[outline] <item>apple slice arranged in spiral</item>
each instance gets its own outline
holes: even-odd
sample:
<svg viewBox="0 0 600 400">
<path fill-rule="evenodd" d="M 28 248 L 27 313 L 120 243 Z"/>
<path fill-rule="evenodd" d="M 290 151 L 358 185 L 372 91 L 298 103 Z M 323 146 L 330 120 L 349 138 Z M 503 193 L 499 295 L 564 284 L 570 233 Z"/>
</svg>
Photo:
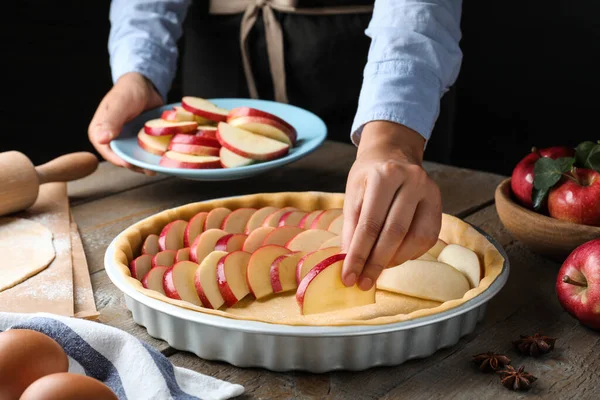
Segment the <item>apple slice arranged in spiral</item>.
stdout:
<svg viewBox="0 0 600 400">
<path fill-rule="evenodd" d="M 342 209 L 329 209 L 325 210 L 314 219 L 310 226 L 311 229 L 318 229 L 327 230 L 332 222 L 337 218 L 343 214 Z"/>
<path fill-rule="evenodd" d="M 430 254 L 437 259 L 441 252 L 447 245 L 447 243 L 441 239 L 438 239 L 435 245 L 426 252 Z"/>
<path fill-rule="evenodd" d="M 301 220 L 309 213 L 302 211 L 288 211 L 280 217 L 278 224 L 279 227 L 286 226 L 292 226 L 299 227 Z"/>
<path fill-rule="evenodd" d="M 197 236 L 193 243 L 190 247 L 190 260 L 197 263 L 201 262 L 205 257 L 215 249 L 216 244 L 221 237 L 228 235 L 228 233 L 219 229 L 208 229 Z"/>
<path fill-rule="evenodd" d="M 319 229 L 309 229 L 311 230 L 306 230 L 300 233 L 291 239 L 285 246 L 292 251 L 297 251 L 310 252 L 319 249 L 323 243 L 332 238 L 336 236 L 336 235 L 328 231 Z"/>
<path fill-rule="evenodd" d="M 167 151 L 170 142 L 173 136 L 172 135 L 158 136 L 151 136 L 145 133 L 143 129 L 139 131 L 137 138 L 138 145 L 144 150 L 150 153 L 161 156 Z"/>
<path fill-rule="evenodd" d="M 292 226 L 284 226 L 276 228 L 270 233 L 266 236 L 263 242 L 263 245 L 267 245 L 272 244 L 276 245 L 285 246 L 289 241 L 300 233 L 304 231 L 303 229 L 298 227 Z"/>
<path fill-rule="evenodd" d="M 279 209 L 276 207 L 271 206 L 267 206 L 259 209 L 252 215 L 247 224 L 244 233 L 248 234 L 255 230 L 263 225 L 266 219 L 271 215 Z"/>
<path fill-rule="evenodd" d="M 329 231 L 338 235 L 341 235 L 343 230 L 344 215 L 342 214 L 332 220 L 327 229 Z"/>
<path fill-rule="evenodd" d="M 213 251 L 206 256 L 199 265 L 193 277 L 193 285 L 195 286 L 197 294 L 206 308 L 218 309 L 224 304 L 224 300 L 219 289 L 217 278 L 217 267 L 220 260 L 228 254 L 227 252 L 219 251 Z"/>
<path fill-rule="evenodd" d="M 258 299 L 265 297 L 273 293 L 273 289 L 271 283 L 270 269 L 275 259 L 280 256 L 291 253 L 290 251 L 284 247 L 275 245 L 267 245 L 259 248 L 253 253 L 249 261 L 247 271 L 247 280 L 251 293 Z"/>
<path fill-rule="evenodd" d="M 173 250 L 164 250 L 157 253 L 152 259 L 152 268 L 159 266 L 163 266 L 170 267 L 175 264 L 176 257 L 177 251 Z"/>
<path fill-rule="evenodd" d="M 271 227 L 260 227 L 254 230 L 250 233 L 245 241 L 244 245 L 242 249 L 247 252 L 252 253 L 257 249 L 263 245 L 265 239 L 270 233 L 277 228 Z"/>
<path fill-rule="evenodd" d="M 235 210 L 234 210 L 226 216 L 222 223 L 221 229 L 226 231 L 230 233 L 244 233 L 246 226 L 248 222 L 252 216 L 257 210 L 254 208 L 240 208 Z"/>
<path fill-rule="evenodd" d="M 215 250 L 231 252 L 242 250 L 242 248 L 247 237 L 247 235 L 243 234 L 237 234 L 231 233 L 222 237 L 216 242 L 215 246 Z"/>
<path fill-rule="evenodd" d="M 164 295 L 165 295 L 163 284 L 164 275 L 169 268 L 169 267 L 158 266 L 153 268 L 149 270 L 143 278 L 141 282 L 143 287 L 147 289 L 156 291 Z"/>
<path fill-rule="evenodd" d="M 180 106 L 176 106 L 170 110 L 165 110 L 161 115 L 161 119 L 168 121 L 184 122 L 185 121 L 194 121 L 200 124 L 204 124 L 211 123 L 212 121 L 193 114 Z"/>
<path fill-rule="evenodd" d="M 220 150 L 219 155 L 222 167 L 225 168 L 233 168 L 242 167 L 254 164 L 256 161 L 252 159 L 241 156 L 229 150 L 225 147 L 221 147 Z"/>
<path fill-rule="evenodd" d="M 153 256 L 154 255 L 160 251 L 159 244 L 159 236 L 155 234 L 151 234 L 146 237 L 142 246 L 142 254 L 148 254 Z"/>
<path fill-rule="evenodd" d="M 297 226 L 301 227 L 305 229 L 310 229 L 312 222 L 325 210 L 314 210 L 305 215 L 301 220 Z"/>
<path fill-rule="evenodd" d="M 182 261 L 190 261 L 190 247 L 186 247 L 181 249 L 177 250 L 175 257 L 175 263 Z"/>
<path fill-rule="evenodd" d="M 249 294 L 249 289 L 246 278 L 246 271 L 251 255 L 252 254 L 242 251 L 236 251 L 228 254 L 220 259 L 217 265 L 217 279 L 218 287 L 227 307 L 231 307 L 241 300 Z"/>
<path fill-rule="evenodd" d="M 220 229 L 225 218 L 233 211 L 229 209 L 224 207 L 217 207 L 208 212 L 208 214 L 204 224 L 204 230 L 213 229 Z"/>
<path fill-rule="evenodd" d="M 179 122 L 167 121 L 160 118 L 156 119 L 153 119 L 145 122 L 144 127 L 144 132 L 151 136 L 158 136 L 173 135 L 183 133 L 192 133 L 196 131 L 198 124 L 194 121 L 187 121 Z"/>
<path fill-rule="evenodd" d="M 342 245 L 341 240 L 341 236 L 335 236 L 325 242 L 318 248 L 321 249 L 332 247 L 336 247 L 341 248 Z"/>
<path fill-rule="evenodd" d="M 299 284 L 303 278 L 307 275 L 309 271 L 322 261 L 327 258 L 333 255 L 340 253 L 341 249 L 338 247 L 327 247 L 310 252 L 300 258 L 296 266 L 295 277 L 297 285 Z"/>
<path fill-rule="evenodd" d="M 267 226 L 278 227 L 281 219 L 282 217 L 283 216 L 289 212 L 298 210 L 294 207 L 285 207 L 280 209 L 275 209 L 275 211 L 267 216 L 266 217 L 263 222 L 262 226 Z"/>
<path fill-rule="evenodd" d="M 286 155 L 289 151 L 290 146 L 288 144 L 274 140 L 264 136 L 258 135 L 246 130 L 234 127 L 224 122 L 219 122 L 217 129 L 217 138 L 222 146 L 235 153 L 243 157 L 261 161 L 266 161 L 280 158 Z"/>
<path fill-rule="evenodd" d="M 271 284 L 274 293 L 285 292 L 297 289 L 296 274 L 296 268 L 298 261 L 306 254 L 302 252 L 295 252 L 277 257 L 273 262 L 270 269 Z"/>
<path fill-rule="evenodd" d="M 167 224 L 162 230 L 159 236 L 158 244 L 161 251 L 166 250 L 177 250 L 184 247 L 184 233 L 187 226 L 189 222 L 182 220 L 176 220 Z"/>
<path fill-rule="evenodd" d="M 130 270 L 131 276 L 139 281 L 145 276 L 152 267 L 152 262 L 153 256 L 149 254 L 142 254 L 130 262 L 129 268 Z"/>
<path fill-rule="evenodd" d="M 437 260 L 452 266 L 465 275 L 472 289 L 479 286 L 480 281 L 484 276 L 484 270 L 476 253 L 470 249 L 456 244 L 448 244 L 440 253 Z"/>
<path fill-rule="evenodd" d="M 173 151 L 168 151 L 160 158 L 159 165 L 170 168 L 195 169 L 217 169 L 221 168 L 220 158 L 217 156 L 200 156 L 180 153 Z"/>
<path fill-rule="evenodd" d="M 208 212 L 200 212 L 190 219 L 188 223 L 184 232 L 184 247 L 190 247 L 190 246 L 198 235 L 204 231 L 204 225 Z"/>
<path fill-rule="evenodd" d="M 194 277 L 198 268 L 198 264 L 190 261 L 182 261 L 172 266 L 164 273 L 163 280 L 163 288 L 166 296 L 174 299 L 186 301 L 197 306 L 203 306 L 203 304 L 199 297 L 194 284 Z"/>
<path fill-rule="evenodd" d="M 188 96 L 182 97 L 182 107 L 186 110 L 196 115 L 209 120 L 217 122 L 222 121 L 226 121 L 227 119 L 228 110 L 221 108 L 217 106 L 211 102 L 205 99 L 196 97 Z"/>
</svg>

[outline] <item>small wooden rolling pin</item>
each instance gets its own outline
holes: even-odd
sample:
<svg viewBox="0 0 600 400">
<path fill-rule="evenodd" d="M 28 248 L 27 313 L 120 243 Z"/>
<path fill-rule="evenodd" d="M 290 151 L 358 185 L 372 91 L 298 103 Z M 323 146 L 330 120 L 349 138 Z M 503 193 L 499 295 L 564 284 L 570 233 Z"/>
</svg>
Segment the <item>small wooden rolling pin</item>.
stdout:
<svg viewBox="0 0 600 400">
<path fill-rule="evenodd" d="M 28 157 L 17 151 L 0 152 L 0 216 L 9 214 L 19 211 L 25 210 L 34 204 L 37 199 L 40 185 L 51 182 L 66 182 L 80 179 L 93 173 L 98 168 L 98 160 L 94 154 L 86 152 L 73 153 L 61 156 L 45 164 L 35 167 Z"/>
</svg>

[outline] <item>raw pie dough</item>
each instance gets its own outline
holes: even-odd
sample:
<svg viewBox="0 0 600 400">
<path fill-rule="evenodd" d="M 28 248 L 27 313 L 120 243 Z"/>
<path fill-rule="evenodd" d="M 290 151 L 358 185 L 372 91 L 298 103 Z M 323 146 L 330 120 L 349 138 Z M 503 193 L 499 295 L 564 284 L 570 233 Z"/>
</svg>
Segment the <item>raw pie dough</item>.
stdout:
<svg viewBox="0 0 600 400">
<path fill-rule="evenodd" d="M 55 251 L 53 245 L 53 233 L 42 224 L 25 219 L 15 218 L 0 218 L 0 254 L 2 254 L 0 264 L 0 291 L 10 288 L 45 269 L 55 259 Z"/>
<path fill-rule="evenodd" d="M 481 293 L 490 286 L 502 271 L 504 264 L 504 259 L 497 249 L 487 239 L 471 226 L 458 218 L 443 213 L 441 233 L 439 237 L 447 243 L 455 243 L 471 249 L 476 253 L 485 269 L 485 275 L 478 287 L 469 290 L 462 298 L 441 303 L 383 291 L 376 291 L 376 304 L 319 314 L 301 316 L 295 297 L 295 293 L 273 295 L 264 299 L 256 300 L 250 295 L 233 306 L 224 310 L 215 310 L 199 307 L 186 302 L 169 298 L 155 291 L 145 289 L 139 281 L 131 277 L 128 264 L 140 251 L 143 240 L 150 234 L 158 234 L 167 223 L 177 219 L 189 220 L 199 212 L 212 210 L 217 207 L 225 207 L 232 209 L 247 207 L 258 208 L 271 205 L 280 208 L 291 206 L 306 211 L 336 208 L 342 208 L 344 195 L 340 193 L 306 192 L 283 192 L 251 195 L 213 201 L 194 203 L 167 210 L 138 222 L 120 234 L 115 241 L 115 250 L 112 256 L 114 265 L 117 265 L 129 284 L 142 293 L 150 297 L 188 309 L 204 313 L 230 318 L 289 325 L 337 326 L 344 325 L 378 325 L 399 322 L 442 312 L 460 305 Z"/>
</svg>

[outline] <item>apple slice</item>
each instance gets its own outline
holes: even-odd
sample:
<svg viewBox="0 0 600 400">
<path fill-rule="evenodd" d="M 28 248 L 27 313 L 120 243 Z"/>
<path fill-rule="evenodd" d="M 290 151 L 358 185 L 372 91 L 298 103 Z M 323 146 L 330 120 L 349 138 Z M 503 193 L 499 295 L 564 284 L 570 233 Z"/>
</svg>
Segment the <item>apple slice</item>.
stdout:
<svg viewBox="0 0 600 400">
<path fill-rule="evenodd" d="M 163 286 L 163 281 L 165 272 L 170 268 L 160 266 L 150 269 L 142 279 L 141 282 L 143 287 L 147 289 L 156 291 L 164 295 L 165 293 Z"/>
<path fill-rule="evenodd" d="M 213 209 L 209 212 L 205 221 L 204 228 L 205 231 L 209 229 L 220 229 L 225 218 L 233 211 L 229 209 L 224 207 L 218 207 Z"/>
<path fill-rule="evenodd" d="M 332 222 L 337 218 L 343 214 L 343 210 L 341 209 L 331 209 L 325 210 L 314 219 L 310 226 L 311 229 L 318 229 L 327 230 Z"/>
<path fill-rule="evenodd" d="M 170 168 L 197 169 L 217 169 L 221 168 L 220 158 L 216 156 L 199 156 L 180 153 L 173 151 L 168 151 L 160 158 L 159 165 Z"/>
<path fill-rule="evenodd" d="M 168 147 L 168 151 L 172 151 L 183 154 L 187 154 L 197 156 L 219 156 L 219 148 L 206 146 L 188 144 L 178 143 L 173 143 L 171 142 Z"/>
<path fill-rule="evenodd" d="M 322 261 L 327 258 L 336 254 L 339 254 L 341 250 L 339 247 L 328 247 L 313 251 L 300 258 L 296 266 L 295 276 L 296 284 L 299 284 L 309 271 Z"/>
<path fill-rule="evenodd" d="M 265 237 L 277 228 L 271 227 L 260 227 L 252 231 L 248 236 L 244 243 L 242 250 L 247 252 L 252 253 L 257 249 L 263 245 Z"/>
<path fill-rule="evenodd" d="M 438 261 L 448 264 L 455 268 L 459 271 L 464 274 L 472 288 L 479 286 L 480 281 L 484 275 L 484 271 L 476 253 L 470 249 L 456 244 L 449 244 L 441 251 L 438 257 Z"/>
<path fill-rule="evenodd" d="M 323 212 L 323 210 L 314 210 L 303 217 L 298 226 L 303 228 L 306 229 L 310 229 L 310 227 L 315 218 Z"/>
<path fill-rule="evenodd" d="M 268 206 L 260 208 L 251 216 L 246 225 L 245 234 L 249 234 L 256 229 L 261 227 L 269 215 L 273 214 L 273 213 L 279 209 L 275 207 Z"/>
<path fill-rule="evenodd" d="M 296 141 L 296 133 L 295 129 L 291 130 L 285 126 L 272 119 L 257 117 L 252 117 L 241 117 L 233 119 L 227 122 L 232 126 L 237 127 L 254 133 L 263 136 L 288 144 L 289 146 L 293 146 Z"/>
<path fill-rule="evenodd" d="M 203 304 L 199 297 L 194 284 L 194 277 L 199 266 L 195 263 L 190 261 L 182 261 L 172 266 L 164 273 L 163 280 L 163 288 L 166 296 L 174 299 L 186 301 L 197 306 L 203 306 Z"/>
<path fill-rule="evenodd" d="M 274 293 L 285 292 L 296 289 L 297 288 L 296 275 L 296 268 L 298 261 L 306 254 L 302 252 L 295 252 L 277 257 L 273 262 L 270 269 L 271 285 Z"/>
<path fill-rule="evenodd" d="M 153 256 L 146 254 L 142 254 L 136 258 L 131 261 L 129 266 L 131 274 L 131 276 L 139 281 L 145 276 L 152 267 L 152 262 Z"/>
<path fill-rule="evenodd" d="M 217 138 L 222 146 L 243 157 L 249 158 L 260 161 L 266 161 L 280 158 L 288 154 L 290 146 L 288 144 L 238 128 L 232 126 L 223 122 L 219 122 L 217 129 Z"/>
<path fill-rule="evenodd" d="M 182 261 L 188 261 L 190 260 L 189 256 L 190 252 L 190 248 L 189 247 L 185 247 L 187 248 L 184 248 L 177 250 L 175 257 L 175 263 Z"/>
<path fill-rule="evenodd" d="M 215 250 L 231 252 L 242 250 L 245 241 L 248 235 L 242 234 L 237 234 L 231 233 L 222 237 L 216 242 L 215 246 Z"/>
<path fill-rule="evenodd" d="M 310 252 L 319 249 L 323 243 L 337 235 L 325 230 L 317 229 L 309 229 L 311 230 L 306 230 L 300 233 L 290 240 L 285 246 L 292 251 L 299 251 Z"/>
<path fill-rule="evenodd" d="M 232 306 L 249 294 L 249 290 L 246 278 L 246 271 L 251 254 L 243 251 L 235 251 L 221 258 L 218 263 L 216 272 L 218 287 L 227 307 Z"/>
<path fill-rule="evenodd" d="M 202 126 L 198 126 L 195 136 L 202 137 L 204 138 L 217 140 L 216 137 L 216 126 L 208 125 L 200 125 Z"/>
<path fill-rule="evenodd" d="M 275 259 L 283 255 L 288 254 L 291 252 L 284 247 L 275 245 L 267 245 L 259 248 L 253 253 L 249 261 L 247 271 L 247 280 L 249 288 L 252 294 L 258 299 L 265 297 L 273 293 L 273 289 L 271 284 L 270 269 Z"/>
<path fill-rule="evenodd" d="M 190 219 L 188 223 L 184 232 L 184 247 L 190 247 L 190 246 L 198 235 L 204 230 L 204 225 L 208 212 L 200 212 Z"/>
<path fill-rule="evenodd" d="M 255 163 L 255 160 L 248 158 L 240 156 L 237 154 L 232 152 L 225 147 L 221 147 L 219 155 L 220 156 L 221 164 L 223 168 L 235 168 L 250 165 Z"/>
<path fill-rule="evenodd" d="M 194 114 L 191 113 L 176 105 L 172 110 L 166 110 L 161 114 L 161 118 L 167 121 L 183 122 L 186 121 L 196 121 Z"/>
<path fill-rule="evenodd" d="M 219 239 L 228 233 L 219 229 L 208 229 L 196 237 L 193 243 L 190 247 L 190 260 L 197 263 L 201 262 L 205 257 L 215 249 L 216 244 Z"/>
<path fill-rule="evenodd" d="M 295 226 L 285 226 L 276 228 L 270 233 L 266 236 L 264 240 L 263 245 L 267 245 L 272 244 L 276 245 L 285 246 L 289 241 L 300 233 L 304 231 L 303 229 Z"/>
<path fill-rule="evenodd" d="M 299 306 L 301 314 L 305 315 L 321 313 L 362 306 L 375 303 L 375 298 L 376 290 L 375 285 L 367 291 L 362 290 L 356 285 L 347 288 L 342 281 L 342 270 L 345 254 L 336 254 L 324 260 L 318 264 L 303 278 L 298 287 L 296 294 L 296 299 Z"/>
<path fill-rule="evenodd" d="M 169 145 L 170 140 L 172 139 L 172 135 L 160 136 L 151 136 L 145 133 L 143 129 L 139 131 L 137 138 L 138 145 L 144 150 L 156 155 L 162 156 L 166 152 Z"/>
<path fill-rule="evenodd" d="M 430 249 L 427 252 L 437 259 L 442 250 L 447 246 L 446 242 L 440 239 L 438 239 L 435 245 Z"/>
<path fill-rule="evenodd" d="M 158 118 L 159 119 L 148 120 L 144 125 L 144 132 L 151 136 L 159 136 L 172 135 L 180 133 L 191 133 L 196 131 L 198 124 L 193 121 L 186 121 L 180 122 L 166 121 L 162 119 Z"/>
<path fill-rule="evenodd" d="M 205 257 L 198 267 L 194 275 L 192 283 L 195 286 L 197 294 L 206 308 L 218 309 L 224 304 L 224 300 L 220 292 L 218 283 L 217 282 L 217 266 L 219 261 L 229 253 L 221 251 L 213 251 Z"/>
<path fill-rule="evenodd" d="M 277 209 L 272 213 L 266 217 L 262 225 L 263 226 L 267 226 L 278 227 L 281 217 L 291 211 L 295 211 L 298 210 L 294 207 L 283 207 L 285 208 Z"/>
<path fill-rule="evenodd" d="M 417 258 L 417 260 L 430 261 L 438 261 L 437 259 L 430 254 L 426 252 L 425 253 Z"/>
<path fill-rule="evenodd" d="M 278 226 L 282 227 L 283 226 L 299 226 L 300 221 L 304 218 L 304 216 L 308 214 L 307 212 L 301 211 L 289 211 L 287 212 L 281 216 L 279 221 Z"/>
<path fill-rule="evenodd" d="M 208 100 L 196 97 L 188 96 L 182 97 L 182 107 L 186 110 L 196 115 L 209 120 L 217 122 L 222 121 L 226 121 L 227 119 L 228 110 L 219 107 L 214 104 Z"/>
<path fill-rule="evenodd" d="M 332 220 L 327 229 L 329 231 L 338 235 L 341 235 L 343 230 L 344 215 L 342 214 Z"/>
<path fill-rule="evenodd" d="M 335 236 L 323 243 L 320 247 L 320 249 L 331 247 L 337 247 L 341 248 L 342 245 L 341 240 L 341 236 Z"/>
<path fill-rule="evenodd" d="M 146 237 L 146 238 L 142 246 L 142 254 L 148 254 L 153 256 L 154 255 L 159 251 L 160 251 L 158 240 L 159 240 L 159 236 L 155 234 L 151 234 Z"/>
<path fill-rule="evenodd" d="M 163 266 L 170 267 L 175 264 L 175 262 L 177 251 L 173 250 L 165 250 L 157 253 L 152 259 L 152 268 L 159 266 Z"/>
<path fill-rule="evenodd" d="M 275 115 L 255 108 L 247 107 L 237 107 L 230 110 L 227 117 L 229 121 L 237 118 L 244 117 L 258 117 L 270 119 L 275 121 L 284 126 L 290 130 L 294 129 L 288 122 L 279 117 Z"/>
<path fill-rule="evenodd" d="M 256 212 L 256 208 L 240 208 L 233 211 L 226 216 L 222 223 L 221 228 L 223 230 L 230 233 L 245 233 L 245 228 L 252 215 Z"/>
<path fill-rule="evenodd" d="M 183 242 L 184 233 L 187 226 L 187 221 L 181 220 L 175 220 L 166 225 L 162 230 L 159 236 L 158 242 L 160 250 L 177 250 L 184 247 Z"/>
<path fill-rule="evenodd" d="M 175 134 L 170 141 L 170 144 L 184 144 L 202 146 L 215 148 L 219 149 L 221 146 L 218 140 L 208 137 L 196 135 L 184 134 Z"/>
<path fill-rule="evenodd" d="M 383 290 L 424 299 L 442 302 L 462 298 L 466 292 L 470 289 L 469 282 L 463 274 L 453 267 L 447 264 L 435 261 L 409 260 L 397 266 L 389 268 L 383 270 L 377 281 L 377 288 Z"/>
</svg>

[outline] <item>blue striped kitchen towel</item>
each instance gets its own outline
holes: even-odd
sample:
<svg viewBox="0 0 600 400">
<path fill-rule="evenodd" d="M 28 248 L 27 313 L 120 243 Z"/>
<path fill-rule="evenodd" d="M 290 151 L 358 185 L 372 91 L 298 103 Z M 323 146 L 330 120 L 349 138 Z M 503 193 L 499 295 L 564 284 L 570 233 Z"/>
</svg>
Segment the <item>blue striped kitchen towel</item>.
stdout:
<svg viewBox="0 0 600 400">
<path fill-rule="evenodd" d="M 190 400 L 194 399 L 209 400 L 226 400 L 243 394 L 244 388 L 240 385 L 227 382 L 186 369 L 174 366 L 167 358 L 150 346 L 140 341 L 133 336 L 121 330 L 96 322 L 44 313 L 28 314 L 4 313 L 0 312 L 0 332 L 12 329 L 28 329 L 38 331 L 52 338 L 62 346 L 69 358 L 69 372 L 87 375 L 102 381 L 114 391 L 120 400 Z"/>
</svg>

